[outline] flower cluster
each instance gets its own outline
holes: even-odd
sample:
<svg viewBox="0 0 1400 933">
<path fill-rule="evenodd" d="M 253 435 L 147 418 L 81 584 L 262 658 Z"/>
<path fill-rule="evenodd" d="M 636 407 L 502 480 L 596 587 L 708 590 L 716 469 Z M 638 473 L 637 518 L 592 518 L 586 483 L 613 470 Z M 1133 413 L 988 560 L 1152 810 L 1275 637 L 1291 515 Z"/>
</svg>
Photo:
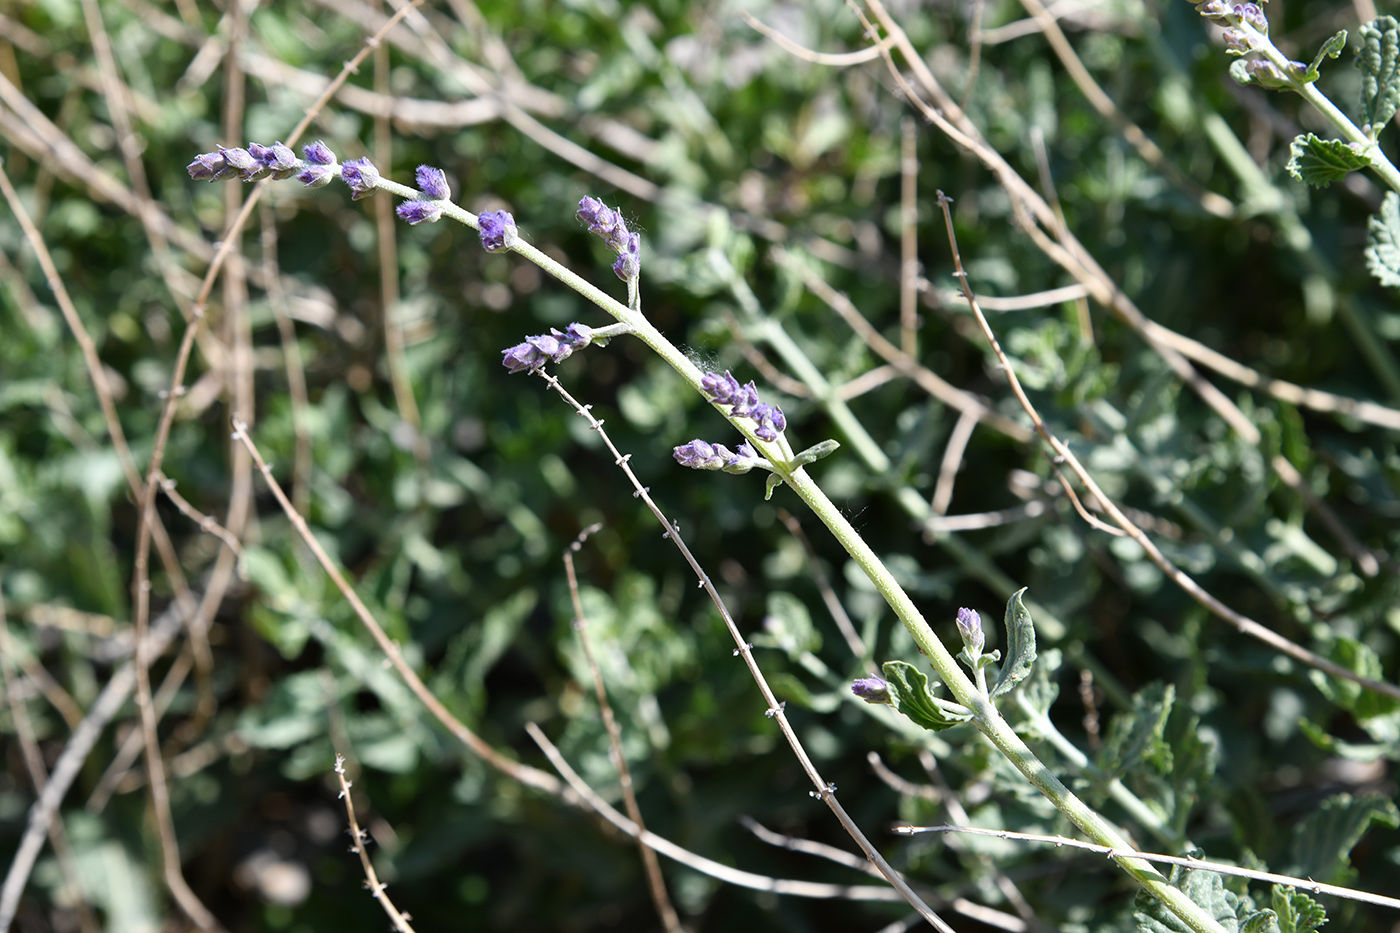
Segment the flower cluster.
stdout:
<svg viewBox="0 0 1400 933">
<path fill-rule="evenodd" d="M 1235 3 L 1224 0 L 1191 0 L 1200 15 L 1209 21 L 1224 28 L 1221 37 L 1229 54 L 1242 57 L 1262 50 L 1270 44 L 1268 37 L 1269 23 L 1262 7 L 1254 2 Z M 1235 66 L 1241 71 L 1238 80 L 1275 89 L 1289 87 L 1292 81 L 1300 78 L 1308 72 L 1307 66 L 1301 62 L 1289 62 L 1286 74 L 1270 61 L 1257 58 L 1245 60 Z"/>
<path fill-rule="evenodd" d="M 403 202 L 395 210 L 400 218 L 411 225 L 436 222 L 443 215 L 443 203 L 450 198 L 450 189 L 444 172 L 440 169 L 421 164 L 415 171 L 415 181 L 420 194 L 418 199 Z"/>
<path fill-rule="evenodd" d="M 674 448 L 673 455 L 677 462 L 686 467 L 704 470 L 723 470 L 730 473 L 743 474 L 766 462 L 747 442 L 739 444 L 737 453 L 720 444 L 712 444 L 698 438 L 686 444 Z"/>
<path fill-rule="evenodd" d="M 527 337 L 525 341 L 503 351 L 503 364 L 510 373 L 536 370 L 551 362 L 560 363 L 575 352 L 587 346 L 593 339 L 593 328 L 577 323 L 572 323 L 562 332 L 551 327 L 551 334 Z"/>
<path fill-rule="evenodd" d="M 772 442 L 785 430 L 787 420 L 779 407 L 761 402 L 755 385 L 752 381 L 742 387 L 732 374 L 727 371 L 722 374 L 709 372 L 702 377 L 701 384 L 706 395 L 711 401 L 731 407 L 730 417 L 746 417 L 756 422 L 755 434 L 762 440 Z"/>
<path fill-rule="evenodd" d="M 640 273 L 640 235 L 628 231 L 625 221 L 620 213 L 609 208 L 600 201 L 591 197 L 585 197 L 580 200 L 577 216 L 588 225 L 589 231 L 601 237 L 610 248 L 620 256 L 612 267 L 617 276 L 625 282 L 634 278 Z"/>
</svg>

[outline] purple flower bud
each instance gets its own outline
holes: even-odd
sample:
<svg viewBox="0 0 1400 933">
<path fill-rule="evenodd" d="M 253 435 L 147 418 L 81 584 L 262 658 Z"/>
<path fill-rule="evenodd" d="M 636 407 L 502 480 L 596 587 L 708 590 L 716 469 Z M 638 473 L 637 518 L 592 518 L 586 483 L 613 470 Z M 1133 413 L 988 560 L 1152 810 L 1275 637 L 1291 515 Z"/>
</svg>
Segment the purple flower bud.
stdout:
<svg viewBox="0 0 1400 933">
<path fill-rule="evenodd" d="M 754 433 L 761 439 L 770 442 L 775 441 L 779 433 L 785 430 L 786 424 L 785 417 L 778 407 L 764 403 L 760 403 L 751 407 L 746 415 L 758 423 Z"/>
<path fill-rule="evenodd" d="M 552 328 L 552 333 L 564 343 L 568 345 L 571 352 L 579 350 L 589 345 L 593 339 L 593 328 L 579 323 L 570 323 L 562 333 Z"/>
<path fill-rule="evenodd" d="M 318 141 L 307 145 L 303 149 L 303 153 L 307 161 L 320 165 L 336 165 L 336 159 L 333 153 L 323 141 Z"/>
<path fill-rule="evenodd" d="M 1244 54 L 1251 50 L 1251 45 L 1243 32 L 1236 29 L 1225 29 L 1221 36 L 1229 53 Z"/>
<path fill-rule="evenodd" d="M 723 470 L 727 463 L 738 459 L 734 453 L 722 445 L 708 443 L 700 439 L 696 439 L 685 445 L 674 447 L 673 456 L 679 464 L 695 469 L 708 470 Z"/>
<path fill-rule="evenodd" d="M 965 648 L 971 654 L 980 655 L 985 644 L 985 635 L 983 631 L 979 614 L 974 610 L 966 608 L 959 608 L 956 621 L 957 627 Z"/>
<path fill-rule="evenodd" d="M 298 170 L 299 162 L 292 150 L 279 141 L 269 148 L 252 142 L 248 148 L 253 157 L 270 173 L 275 180 L 283 180 L 292 176 Z"/>
<path fill-rule="evenodd" d="M 442 208 L 430 200 L 413 200 L 403 202 L 396 207 L 396 212 L 401 219 L 412 225 L 428 222 L 436 222 L 442 216 Z"/>
<path fill-rule="evenodd" d="M 622 251 L 612 267 L 616 275 L 624 281 L 628 281 L 638 276 L 640 271 L 640 238 L 638 234 L 632 233 L 627 235 L 626 249 Z"/>
<path fill-rule="evenodd" d="M 352 200 L 358 200 L 374 194 L 380 180 L 380 175 L 376 168 L 368 158 L 364 157 L 342 163 L 341 176 L 350 188 L 352 192 Z"/>
<path fill-rule="evenodd" d="M 220 147 L 220 152 L 227 164 L 237 170 L 240 174 L 245 173 L 252 169 L 258 164 L 248 150 L 241 148 L 228 148 Z"/>
<path fill-rule="evenodd" d="M 480 238 L 484 249 L 489 252 L 499 252 L 510 248 L 515 243 L 518 232 L 511 213 L 503 210 L 483 212 L 478 218 Z"/>
<path fill-rule="evenodd" d="M 634 252 L 639 258 L 639 241 L 634 247 L 632 237 L 621 214 L 609 208 L 600 201 L 591 197 L 585 197 L 580 200 L 577 216 L 588 224 L 589 230 L 603 239 L 610 249 L 625 256 L 628 252 Z M 628 278 L 618 271 L 619 277 Z M 614 266 L 616 272 L 618 267 Z"/>
<path fill-rule="evenodd" d="M 888 704 L 890 700 L 889 684 L 878 676 L 872 676 L 855 680 L 852 684 L 851 689 L 854 695 L 869 703 L 876 704 Z"/>
<path fill-rule="evenodd" d="M 416 169 L 415 176 L 416 184 L 426 199 L 443 200 L 450 197 L 450 189 L 444 172 L 440 169 L 425 165 L 421 165 Z"/>
<path fill-rule="evenodd" d="M 1228 25 L 1229 18 L 1232 14 L 1232 7 L 1224 0 L 1208 0 L 1198 6 L 1198 12 L 1201 16 L 1218 25 Z"/>
<path fill-rule="evenodd" d="M 748 417 L 760 403 L 758 391 L 754 382 L 750 381 L 741 388 L 728 403 L 732 406 L 730 415 L 738 417 Z"/>
<path fill-rule="evenodd" d="M 737 380 L 729 371 L 722 373 L 706 373 L 701 380 L 702 387 L 711 401 L 723 404 L 731 404 L 731 399 L 740 392 L 741 387 Z"/>
<path fill-rule="evenodd" d="M 1267 35 L 1268 23 L 1262 9 L 1254 3 L 1247 3 L 1240 7 L 1236 7 L 1236 12 L 1244 21 L 1257 30 Z"/>
<path fill-rule="evenodd" d="M 192 162 L 187 166 L 187 170 L 192 180 L 203 181 L 211 181 L 222 180 L 237 176 L 237 170 L 228 166 L 221 152 L 198 154 Z"/>
<path fill-rule="evenodd" d="M 294 177 L 306 187 L 315 188 L 326 186 L 338 174 L 337 166 L 312 163 L 308 165 Z"/>
<path fill-rule="evenodd" d="M 507 369 L 511 373 L 538 369 L 551 360 L 552 354 L 536 344 L 541 338 L 528 338 L 525 342 L 503 351 L 503 364 Z M 556 343 L 553 349 L 558 349 Z"/>
</svg>

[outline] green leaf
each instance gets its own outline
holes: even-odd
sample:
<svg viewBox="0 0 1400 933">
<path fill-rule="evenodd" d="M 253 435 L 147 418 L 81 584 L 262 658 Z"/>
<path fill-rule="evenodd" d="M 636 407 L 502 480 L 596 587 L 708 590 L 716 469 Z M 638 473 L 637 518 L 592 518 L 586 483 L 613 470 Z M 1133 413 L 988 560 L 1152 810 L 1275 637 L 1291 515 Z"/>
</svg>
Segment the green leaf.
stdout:
<svg viewBox="0 0 1400 933">
<path fill-rule="evenodd" d="M 1249 898 L 1242 898 L 1225 888 L 1221 875 L 1204 871 L 1190 871 L 1181 882 L 1179 873 L 1173 870 L 1172 880 L 1189 898 L 1228 931 L 1241 931 L 1247 924 L 1255 922 L 1256 912 Z M 1189 933 L 1190 928 L 1163 903 L 1144 889 L 1140 889 L 1135 897 L 1133 914 L 1139 933 Z"/>
<path fill-rule="evenodd" d="M 1337 59 L 1346 46 L 1347 30 L 1340 30 L 1325 42 L 1301 78 L 1304 83 L 1311 83 L 1316 81 L 1320 75 L 1320 67 L 1326 58 Z"/>
<path fill-rule="evenodd" d="M 1324 909 L 1310 897 L 1292 888 L 1275 884 L 1272 889 L 1273 912 L 1277 914 L 1277 920 L 1280 933 L 1310 933 L 1325 924 L 1327 920 Z"/>
<path fill-rule="evenodd" d="M 1380 131 L 1395 113 L 1400 99 L 1400 25 L 1392 16 L 1381 16 L 1360 28 L 1363 45 L 1356 62 L 1363 73 L 1362 98 L 1361 103 L 1365 129 L 1373 140 L 1377 138 Z"/>
<path fill-rule="evenodd" d="M 1325 140 L 1311 133 L 1295 138 L 1291 146 L 1291 157 L 1286 167 L 1292 176 L 1314 187 L 1323 187 L 1341 179 L 1351 172 L 1368 167 L 1371 163 L 1368 156 L 1342 140 Z"/>
<path fill-rule="evenodd" d="M 933 731 L 941 731 L 969 720 L 973 714 L 958 704 L 939 699 L 930 689 L 928 677 L 911 664 L 898 660 L 886 662 L 882 667 L 885 678 L 889 685 L 892 706 L 916 724 Z"/>
<path fill-rule="evenodd" d="M 1276 923 L 1277 919 L 1275 911 L 1268 909 L 1258 911 L 1246 918 L 1240 929 L 1240 933 L 1267 933 L 1272 923 Z"/>
<path fill-rule="evenodd" d="M 795 455 L 792 462 L 793 467 L 804 466 L 826 457 L 833 453 L 840 447 L 840 443 L 833 439 L 829 439 L 810 447 Z"/>
<path fill-rule="evenodd" d="M 1009 692 L 1030 674 L 1036 657 L 1036 644 L 1034 627 L 1030 614 L 1023 605 L 1022 598 L 1026 590 L 1025 586 L 1012 595 L 1007 604 L 1005 615 L 1005 623 L 1007 640 L 1006 659 L 999 676 L 989 695 L 993 700 Z"/>
<path fill-rule="evenodd" d="M 1132 709 L 1116 716 L 1110 724 L 1105 742 L 1098 754 L 1098 765 L 1107 777 L 1115 777 L 1132 770 L 1143 760 L 1148 760 L 1162 773 L 1170 773 L 1173 756 L 1171 748 L 1164 739 L 1164 733 L 1174 702 L 1174 685 L 1157 682 L 1146 687 L 1134 695 Z"/>
<path fill-rule="evenodd" d="M 1303 820 L 1294 829 L 1293 855 L 1294 861 L 1287 874 L 1334 883 L 1345 884 L 1354 874 L 1347 860 L 1351 851 L 1374 822 L 1393 828 L 1400 824 L 1400 809 L 1388 798 L 1378 795 L 1354 798 L 1347 794 L 1338 794 L 1325 802 L 1320 809 Z"/>
<path fill-rule="evenodd" d="M 1400 286 L 1400 194 L 1390 190 L 1386 195 L 1378 215 L 1371 217 L 1368 223 L 1368 245 L 1365 252 L 1368 269 L 1374 277 L 1384 285 L 1391 287 Z"/>
<path fill-rule="evenodd" d="M 1395 712 L 1400 706 L 1400 701 L 1365 688 L 1353 681 L 1335 679 L 1315 670 L 1309 672 L 1310 678 L 1321 693 L 1334 703 L 1351 713 L 1362 722 Z M 1380 659 L 1374 650 L 1362 642 L 1343 636 L 1334 642 L 1329 653 L 1329 659 L 1362 677 L 1374 680 L 1384 680 L 1385 673 Z"/>
</svg>

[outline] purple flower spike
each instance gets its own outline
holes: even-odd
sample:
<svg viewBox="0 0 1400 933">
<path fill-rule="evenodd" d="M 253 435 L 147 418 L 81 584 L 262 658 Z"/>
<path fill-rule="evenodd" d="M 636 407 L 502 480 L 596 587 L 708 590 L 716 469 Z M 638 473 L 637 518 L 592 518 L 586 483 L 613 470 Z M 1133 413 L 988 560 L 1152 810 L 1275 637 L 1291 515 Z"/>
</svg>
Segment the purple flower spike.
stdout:
<svg viewBox="0 0 1400 933">
<path fill-rule="evenodd" d="M 511 213 L 503 210 L 483 212 L 478 218 L 480 238 L 484 249 L 489 252 L 498 252 L 508 249 L 515 244 L 518 232 Z"/>
<path fill-rule="evenodd" d="M 442 208 L 433 202 L 425 200 L 405 201 L 397 206 L 396 211 L 399 217 L 411 225 L 415 225 L 426 222 L 430 223 L 439 220 L 442 214 Z"/>
<path fill-rule="evenodd" d="M 974 610 L 966 608 L 959 608 L 956 621 L 957 627 L 965 648 L 974 655 L 980 654 L 985 644 L 985 635 L 983 631 L 979 614 Z"/>
<path fill-rule="evenodd" d="M 593 329 L 585 325 L 574 323 L 563 332 L 551 328 L 551 334 L 528 337 L 522 343 L 503 351 L 503 365 L 512 373 L 535 370 L 550 362 L 562 362 L 575 352 L 587 346 L 593 340 Z"/>
<path fill-rule="evenodd" d="M 450 189 L 444 172 L 440 169 L 425 165 L 421 165 L 416 169 L 415 178 L 417 186 L 426 199 L 443 200 L 450 197 Z"/>
<path fill-rule="evenodd" d="M 307 145 L 303 149 L 303 153 L 307 161 L 319 165 L 333 165 L 337 162 L 334 154 L 324 142 L 318 141 Z"/>
<path fill-rule="evenodd" d="M 192 162 L 186 167 L 193 181 L 214 181 L 234 177 L 238 171 L 229 167 L 221 152 L 199 153 Z"/>
<path fill-rule="evenodd" d="M 872 676 L 855 680 L 852 684 L 851 689 L 854 695 L 869 703 L 876 704 L 888 704 L 890 700 L 889 684 L 878 676 Z"/>
<path fill-rule="evenodd" d="M 380 180 L 380 175 L 376 168 L 368 158 L 360 158 L 343 163 L 342 167 L 341 176 L 350 188 L 352 192 L 352 200 L 357 200 L 373 195 Z"/>
</svg>

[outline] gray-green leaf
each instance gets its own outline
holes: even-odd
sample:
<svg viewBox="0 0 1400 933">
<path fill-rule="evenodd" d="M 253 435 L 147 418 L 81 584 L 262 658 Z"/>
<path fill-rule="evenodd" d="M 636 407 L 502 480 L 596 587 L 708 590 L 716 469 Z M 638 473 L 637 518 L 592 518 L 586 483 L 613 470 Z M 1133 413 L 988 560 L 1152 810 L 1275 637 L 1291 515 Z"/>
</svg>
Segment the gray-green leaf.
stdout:
<svg viewBox="0 0 1400 933">
<path fill-rule="evenodd" d="M 1361 103 L 1366 130 L 1372 139 L 1376 139 L 1380 131 L 1395 113 L 1400 100 L 1400 25 L 1392 16 L 1382 16 L 1361 27 L 1360 33 L 1364 44 L 1356 61 L 1363 74 L 1362 97 Z"/>
<path fill-rule="evenodd" d="M 1203 871 L 1188 871 L 1183 880 L 1178 872 L 1173 871 L 1172 882 L 1206 913 L 1227 930 L 1238 930 L 1257 913 L 1249 898 L 1241 898 L 1225 888 L 1220 875 Z M 1135 897 L 1133 914 L 1139 933 L 1189 933 L 1189 927 L 1166 907 L 1164 903 L 1141 888 Z"/>
<path fill-rule="evenodd" d="M 1007 641 L 1006 658 L 996 682 L 990 691 L 990 697 L 994 699 L 1009 692 L 1030 674 L 1036 657 L 1036 646 L 1034 626 L 1030 614 L 1023 605 L 1022 598 L 1027 588 L 1023 587 L 1012 595 L 1008 601 L 1005 613 L 1005 624 Z"/>
<path fill-rule="evenodd" d="M 1355 874 L 1348 861 L 1349 854 L 1369 828 L 1373 821 L 1392 828 L 1400 824 L 1400 809 L 1388 798 L 1375 794 L 1357 798 L 1347 794 L 1339 794 L 1324 802 L 1320 809 L 1303 820 L 1295 827 L 1293 847 L 1294 862 L 1287 873 L 1296 876 L 1343 884 Z"/>
<path fill-rule="evenodd" d="M 1393 191 L 1386 194 L 1379 213 L 1371 217 L 1368 223 L 1368 244 L 1365 253 L 1368 268 L 1372 275 L 1384 285 L 1391 287 L 1400 286 L 1400 194 Z"/>
<path fill-rule="evenodd" d="M 935 696 L 929 686 L 928 677 L 913 665 L 903 661 L 889 661 L 882 665 L 884 676 L 889 686 L 892 706 L 916 724 L 934 731 L 941 731 L 969 720 L 972 714 L 960 705 L 942 700 Z"/>
<path fill-rule="evenodd" d="M 1324 908 L 1307 895 L 1297 891 L 1293 888 L 1275 884 L 1272 889 L 1273 912 L 1277 914 L 1277 920 L 1280 933 L 1311 933 L 1327 922 Z"/>
<path fill-rule="evenodd" d="M 1291 157 L 1286 167 L 1292 176 L 1312 186 L 1323 187 L 1341 179 L 1351 172 L 1368 167 L 1371 163 L 1369 156 L 1352 145 L 1340 140 L 1325 140 L 1311 133 L 1295 138 L 1290 148 Z"/>
</svg>

